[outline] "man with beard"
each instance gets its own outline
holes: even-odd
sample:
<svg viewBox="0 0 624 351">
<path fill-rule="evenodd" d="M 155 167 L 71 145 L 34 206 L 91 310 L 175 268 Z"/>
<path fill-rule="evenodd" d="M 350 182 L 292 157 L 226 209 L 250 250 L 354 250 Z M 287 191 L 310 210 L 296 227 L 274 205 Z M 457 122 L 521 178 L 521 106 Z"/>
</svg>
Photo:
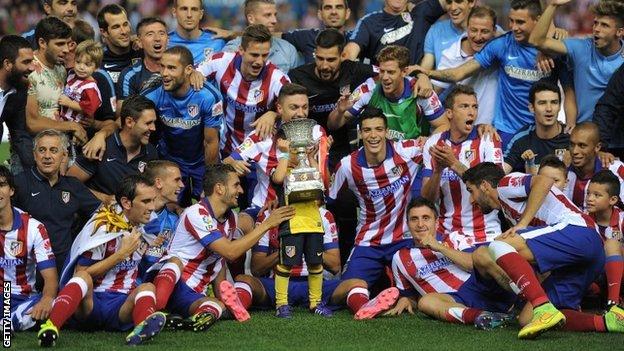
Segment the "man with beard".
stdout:
<svg viewBox="0 0 624 351">
<path fill-rule="evenodd" d="M 41 0 L 43 8 L 46 15 L 50 17 L 56 17 L 60 19 L 71 27 L 73 28 L 78 15 L 77 0 Z M 28 40 L 33 48 L 37 48 L 37 43 L 35 37 L 35 29 L 34 29 L 22 34 L 22 37 Z"/>
<path fill-rule="evenodd" d="M 133 49 L 131 39 L 132 32 L 126 11 L 122 7 L 117 4 L 110 4 L 103 7 L 97 14 L 97 20 L 101 36 L 106 46 L 105 47 L 101 68 L 108 72 L 111 77 L 114 84 L 118 82 L 119 75 L 123 70 L 131 65 L 140 58 L 140 51 Z"/>
<path fill-rule="evenodd" d="M 0 102 L 0 136 L 2 132 L 2 125 L 1 121 L 6 122 L 9 129 L 11 148 L 11 170 L 13 174 L 19 173 L 23 166 L 28 167 L 34 164 L 32 152 L 32 139 L 25 126 L 25 110 L 27 95 L 28 75 L 34 71 L 34 60 L 33 51 L 28 40 L 15 35 L 7 35 L 0 40 L 0 89 L 1 93 Z"/>
<path fill-rule="evenodd" d="M 180 204 L 184 207 L 191 205 L 191 198 L 199 200 L 202 192 L 202 181 L 205 171 L 205 165 L 217 163 L 219 159 L 219 133 L 223 115 L 223 105 L 220 92 L 210 84 L 206 83 L 201 90 L 196 91 L 191 87 L 190 78 L 194 65 L 193 57 L 190 51 L 183 46 L 174 46 L 164 52 L 161 60 L 163 85 L 145 90 L 144 95 L 154 103 L 158 109 L 162 129 L 158 144 L 158 150 L 161 158 L 170 160 L 178 164 L 182 173 L 185 188 L 180 199 Z"/>
</svg>

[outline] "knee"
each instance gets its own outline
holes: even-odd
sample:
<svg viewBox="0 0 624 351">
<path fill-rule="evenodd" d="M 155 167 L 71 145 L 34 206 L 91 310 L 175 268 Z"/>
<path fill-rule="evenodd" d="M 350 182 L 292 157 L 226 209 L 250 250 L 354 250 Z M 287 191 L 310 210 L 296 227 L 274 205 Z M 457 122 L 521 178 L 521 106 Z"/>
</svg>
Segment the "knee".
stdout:
<svg viewBox="0 0 624 351">
<path fill-rule="evenodd" d="M 155 286 L 153 283 L 149 283 L 149 282 L 147 283 L 143 283 L 137 287 L 137 291 L 139 292 L 144 291 L 148 291 L 155 292 Z"/>
<path fill-rule="evenodd" d="M 482 246 L 478 248 L 472 253 L 473 264 L 476 269 L 484 268 L 485 267 L 492 262 L 492 257 L 491 259 L 490 253 L 487 247 L 486 246 Z"/>
<path fill-rule="evenodd" d="M 181 272 L 183 269 L 183 264 L 181 260 L 177 257 L 173 256 L 175 257 L 172 257 L 166 262 L 171 263 L 177 265 Z"/>
<path fill-rule="evenodd" d="M 234 280 L 237 282 L 241 282 L 245 283 L 249 285 L 253 284 L 256 278 L 246 274 L 240 274 L 236 276 Z"/>
<path fill-rule="evenodd" d="M 74 274 L 74 278 L 78 278 L 85 282 L 86 283 L 89 290 L 92 289 L 93 283 L 91 275 L 87 272 L 83 270 L 84 271 L 79 271 Z"/>
<path fill-rule="evenodd" d="M 342 283 L 348 291 L 354 288 L 359 288 L 368 289 L 368 285 L 365 280 L 354 278 L 346 280 Z"/>
</svg>

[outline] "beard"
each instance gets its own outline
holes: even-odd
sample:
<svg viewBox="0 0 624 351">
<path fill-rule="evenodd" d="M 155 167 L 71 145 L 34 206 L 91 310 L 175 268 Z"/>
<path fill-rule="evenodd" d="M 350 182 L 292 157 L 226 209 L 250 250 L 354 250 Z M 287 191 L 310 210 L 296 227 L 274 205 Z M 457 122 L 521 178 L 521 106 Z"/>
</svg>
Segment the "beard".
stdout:
<svg viewBox="0 0 624 351">
<path fill-rule="evenodd" d="M 16 88 L 14 89 L 19 90 L 26 87 L 28 83 L 23 78 L 24 71 L 18 71 L 17 69 L 13 69 L 7 77 L 7 82 L 10 86 Z"/>
</svg>

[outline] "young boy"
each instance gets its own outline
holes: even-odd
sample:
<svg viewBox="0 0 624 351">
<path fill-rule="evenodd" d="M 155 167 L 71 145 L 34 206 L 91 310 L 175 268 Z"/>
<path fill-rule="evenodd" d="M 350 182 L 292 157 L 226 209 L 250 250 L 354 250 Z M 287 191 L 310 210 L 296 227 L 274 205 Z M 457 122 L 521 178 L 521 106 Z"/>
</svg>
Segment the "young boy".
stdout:
<svg viewBox="0 0 624 351">
<path fill-rule="evenodd" d="M 624 212 L 617 206 L 620 201 L 619 194 L 621 186 L 618 177 L 608 170 L 602 170 L 594 175 L 591 179 L 588 188 L 586 200 L 586 210 L 599 226 L 600 233 L 606 241 L 604 243 L 606 258 L 605 271 L 608 285 L 607 294 L 607 306 L 618 304 L 620 301 L 620 292 L 622 277 L 624 269 L 624 264 L 622 256 L 622 232 L 624 229 Z"/>
<path fill-rule="evenodd" d="M 562 191 L 563 191 L 567 185 L 567 167 L 555 154 L 545 156 L 542 160 L 541 160 L 537 174 L 541 175 L 546 176 L 554 180 L 554 185 Z"/>
</svg>

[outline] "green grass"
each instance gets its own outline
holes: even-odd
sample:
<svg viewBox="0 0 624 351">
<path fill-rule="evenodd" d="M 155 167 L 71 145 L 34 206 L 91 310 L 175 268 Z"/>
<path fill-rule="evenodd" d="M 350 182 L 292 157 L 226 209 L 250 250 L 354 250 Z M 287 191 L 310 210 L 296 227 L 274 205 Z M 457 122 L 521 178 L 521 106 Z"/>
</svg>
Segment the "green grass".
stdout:
<svg viewBox="0 0 624 351">
<path fill-rule="evenodd" d="M 454 325 L 431 320 L 421 315 L 384 318 L 367 321 L 354 321 L 348 312 L 342 311 L 331 319 L 311 315 L 302 309 L 297 309 L 293 320 L 279 320 L 270 312 L 252 312 L 252 320 L 242 324 L 234 321 L 221 321 L 203 333 L 181 332 L 164 332 L 141 348 L 148 350 L 298 350 L 318 350 L 322 349 L 343 350 L 484 350 L 616 350 L 622 348 L 624 338 L 622 334 L 574 333 L 557 331 L 545 334 L 535 341 L 522 341 L 517 339 L 517 327 L 487 332 L 477 330 L 470 326 Z M 86 333 L 62 330 L 56 349 L 62 350 L 128 350 L 124 343 L 125 333 L 110 333 L 106 332 Z M 14 336 L 12 348 L 23 350 L 37 348 L 36 332 L 25 332 Z"/>
<path fill-rule="evenodd" d="M 0 164 L 4 164 L 4 162 L 8 160 L 10 156 L 9 151 L 9 143 L 0 143 Z"/>
</svg>

